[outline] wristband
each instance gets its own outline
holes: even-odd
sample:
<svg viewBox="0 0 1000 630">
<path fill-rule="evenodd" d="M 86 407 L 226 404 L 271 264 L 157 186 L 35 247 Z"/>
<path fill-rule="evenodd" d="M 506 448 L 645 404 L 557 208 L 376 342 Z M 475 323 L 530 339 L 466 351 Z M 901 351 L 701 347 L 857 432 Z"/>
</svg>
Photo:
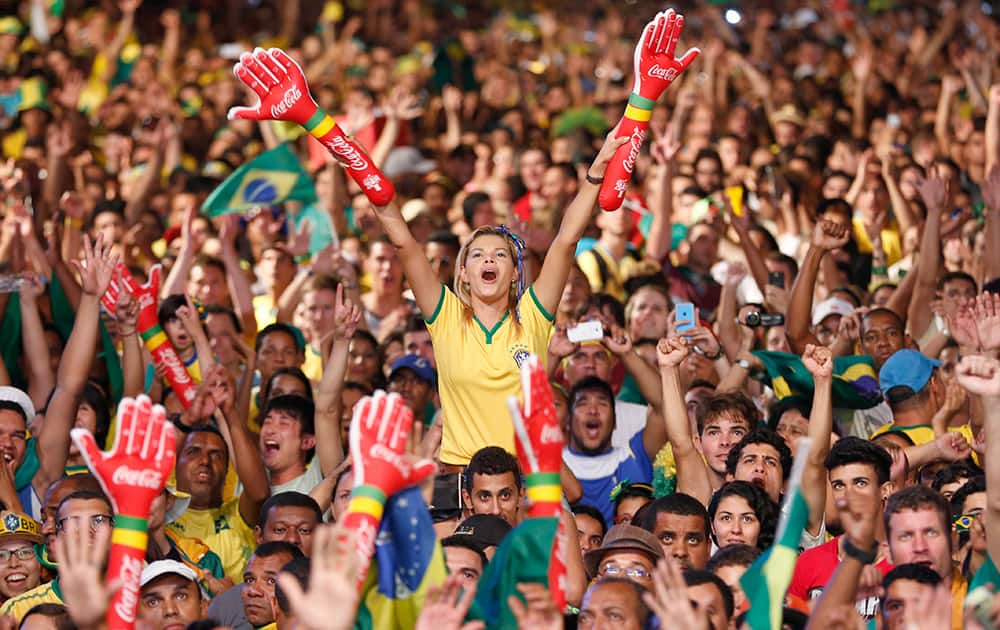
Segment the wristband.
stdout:
<svg viewBox="0 0 1000 630">
<path fill-rule="evenodd" d="M 81 218 L 75 218 L 67 216 L 64 220 L 64 225 L 65 227 L 78 229 L 82 228 L 83 222 Z"/>
<path fill-rule="evenodd" d="M 863 550 L 852 543 L 846 535 L 842 540 L 842 549 L 845 555 L 854 559 L 865 565 L 871 564 L 877 559 L 878 544 L 876 541 L 874 548 L 870 551 Z"/>
<path fill-rule="evenodd" d="M 595 185 L 601 185 L 604 181 L 604 177 L 597 178 L 590 176 L 589 171 L 585 174 L 585 178 L 588 183 Z"/>
<path fill-rule="evenodd" d="M 883 265 L 878 266 L 872 266 L 871 271 L 872 275 L 887 275 L 887 267 Z"/>
</svg>

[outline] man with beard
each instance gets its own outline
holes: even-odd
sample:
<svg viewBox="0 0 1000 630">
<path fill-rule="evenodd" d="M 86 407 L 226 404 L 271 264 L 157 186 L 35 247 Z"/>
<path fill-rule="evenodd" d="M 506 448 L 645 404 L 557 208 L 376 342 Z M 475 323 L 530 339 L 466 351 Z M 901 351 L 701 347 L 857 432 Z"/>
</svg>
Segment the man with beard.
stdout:
<svg viewBox="0 0 1000 630">
<path fill-rule="evenodd" d="M 563 453 L 564 462 L 580 482 L 583 489 L 583 502 L 601 510 L 606 522 L 613 522 L 614 509 L 610 499 L 611 490 L 620 482 L 626 479 L 633 483 L 652 483 L 652 460 L 666 440 L 656 439 L 648 443 L 644 440 L 647 430 L 643 429 L 634 434 L 626 445 L 614 446 L 611 439 L 616 423 L 614 395 L 609 384 L 597 377 L 587 377 L 574 384 L 569 398 L 570 432 L 569 442 Z"/>
</svg>

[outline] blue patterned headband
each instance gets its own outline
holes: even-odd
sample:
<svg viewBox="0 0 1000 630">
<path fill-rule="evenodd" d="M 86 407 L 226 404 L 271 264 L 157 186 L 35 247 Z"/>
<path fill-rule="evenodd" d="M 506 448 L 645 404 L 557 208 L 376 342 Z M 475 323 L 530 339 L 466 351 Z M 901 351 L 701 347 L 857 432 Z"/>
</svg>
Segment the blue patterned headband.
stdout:
<svg viewBox="0 0 1000 630">
<path fill-rule="evenodd" d="M 516 295 L 516 303 L 519 304 L 522 296 L 526 289 L 525 285 L 526 281 L 524 269 L 523 253 L 526 248 L 525 242 L 506 225 L 502 224 L 496 229 L 513 242 L 517 255 L 517 261 L 518 283 Z M 517 308 L 515 308 L 514 316 L 515 320 L 519 321 L 519 313 Z"/>
</svg>

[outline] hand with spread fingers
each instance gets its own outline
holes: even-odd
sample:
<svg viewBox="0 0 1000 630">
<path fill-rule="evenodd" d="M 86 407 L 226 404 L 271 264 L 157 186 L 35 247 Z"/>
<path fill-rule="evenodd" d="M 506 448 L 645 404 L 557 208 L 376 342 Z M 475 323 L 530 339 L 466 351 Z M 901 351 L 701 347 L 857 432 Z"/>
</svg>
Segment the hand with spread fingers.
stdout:
<svg viewBox="0 0 1000 630">
<path fill-rule="evenodd" d="M 276 48 L 265 50 L 258 47 L 251 53 L 243 53 L 233 70 L 236 77 L 259 98 L 258 104 L 248 107 L 233 107 L 228 113 L 228 119 L 277 120 L 291 122 L 302 126 L 326 148 L 330 154 L 344 166 L 372 203 L 378 206 L 386 206 L 396 193 L 392 184 L 357 143 L 347 135 L 327 113 L 319 107 L 311 94 L 302 67 L 283 50 Z"/>
<path fill-rule="evenodd" d="M 91 433 L 85 429 L 76 428 L 71 431 L 71 437 L 93 473 L 110 499 L 114 510 L 115 525 L 107 571 L 108 583 L 120 582 L 121 589 L 114 597 L 107 613 L 108 628 L 114 630 L 134 628 L 138 603 L 139 581 L 146 554 L 148 521 L 153 501 L 163 491 L 175 461 L 175 437 L 173 425 L 166 420 L 164 407 L 153 404 L 147 396 L 142 395 L 135 399 L 124 398 L 118 408 L 117 427 L 114 444 L 109 451 L 101 451 Z"/>
<path fill-rule="evenodd" d="M 406 446 L 413 420 L 412 412 L 397 393 L 387 394 L 379 389 L 373 396 L 362 398 L 356 405 L 349 433 L 350 454 L 354 464 L 354 484 L 350 504 L 344 516 L 344 525 L 355 532 L 359 559 L 358 586 L 362 584 L 367 573 L 369 559 L 374 551 L 375 539 L 388 498 L 405 488 L 418 484 L 436 471 L 436 466 L 431 460 L 421 460 L 405 454 Z"/>
<path fill-rule="evenodd" d="M 681 75 L 700 53 L 700 49 L 692 48 L 679 58 L 675 57 L 676 47 L 683 31 L 684 16 L 671 9 L 657 14 L 645 27 L 633 55 L 634 83 L 624 115 L 616 129 L 615 135 L 617 139 L 627 138 L 628 142 L 618 147 L 603 176 L 599 198 L 600 207 L 606 211 L 617 210 L 622 204 L 657 100 L 670 84 Z"/>
</svg>

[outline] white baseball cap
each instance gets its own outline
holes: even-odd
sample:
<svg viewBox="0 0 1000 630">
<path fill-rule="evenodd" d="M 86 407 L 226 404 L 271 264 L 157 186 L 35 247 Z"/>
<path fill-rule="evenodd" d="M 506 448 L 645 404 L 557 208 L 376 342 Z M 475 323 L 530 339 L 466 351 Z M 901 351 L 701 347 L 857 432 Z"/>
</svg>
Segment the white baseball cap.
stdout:
<svg viewBox="0 0 1000 630">
<path fill-rule="evenodd" d="M 29 396 L 23 391 L 17 388 L 9 386 L 0 386 L 0 401 L 10 402 L 19 406 L 24 414 L 27 423 L 31 423 L 34 420 L 36 413 L 34 406 Z"/>
<path fill-rule="evenodd" d="M 813 326 L 819 325 L 823 320 L 832 315 L 839 315 L 841 316 L 848 315 L 854 312 L 855 308 L 851 303 L 843 299 L 836 297 L 831 297 L 816 305 L 813 310 L 812 315 L 812 322 Z"/>
<path fill-rule="evenodd" d="M 194 570 L 182 563 L 175 560 L 168 559 L 155 561 L 147 565 L 141 573 L 140 582 L 141 587 L 145 586 L 150 582 L 162 576 L 172 574 L 178 575 L 190 581 L 197 582 L 198 577 Z"/>
</svg>

